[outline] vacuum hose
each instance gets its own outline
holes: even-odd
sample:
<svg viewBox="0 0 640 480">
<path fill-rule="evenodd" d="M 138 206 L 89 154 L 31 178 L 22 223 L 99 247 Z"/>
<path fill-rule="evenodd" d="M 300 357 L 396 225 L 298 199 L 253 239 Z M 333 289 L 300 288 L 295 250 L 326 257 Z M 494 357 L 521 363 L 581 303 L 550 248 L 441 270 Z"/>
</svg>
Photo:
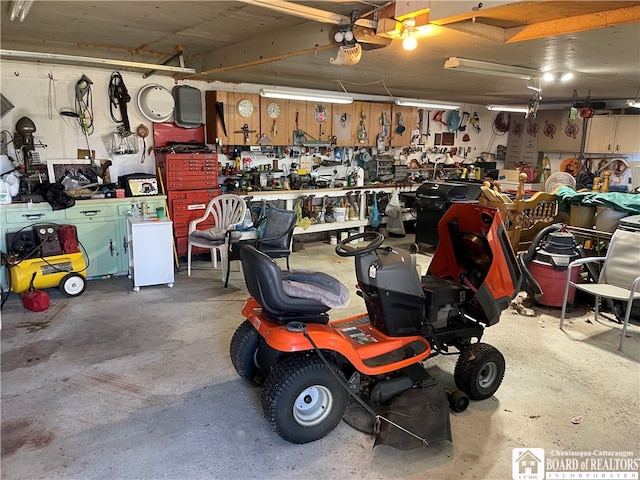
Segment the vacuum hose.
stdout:
<svg viewBox="0 0 640 480">
<path fill-rule="evenodd" d="M 537 234 L 527 252 L 522 254 L 517 258 L 524 276 L 523 289 L 533 300 L 537 301 L 542 295 L 542 290 L 539 284 L 528 269 L 528 265 L 533 259 L 536 253 L 539 249 L 539 244 L 541 243 L 542 239 L 546 237 L 548 233 L 557 231 L 563 228 L 563 224 L 558 223 L 546 227 Z"/>
</svg>

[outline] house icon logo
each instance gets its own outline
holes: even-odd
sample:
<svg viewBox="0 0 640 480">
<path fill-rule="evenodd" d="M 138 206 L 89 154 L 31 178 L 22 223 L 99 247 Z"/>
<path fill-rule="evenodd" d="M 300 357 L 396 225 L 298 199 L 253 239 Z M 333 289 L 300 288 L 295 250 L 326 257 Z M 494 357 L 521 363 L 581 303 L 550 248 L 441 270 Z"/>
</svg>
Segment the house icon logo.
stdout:
<svg viewBox="0 0 640 480">
<path fill-rule="evenodd" d="M 512 476 L 513 480 L 544 480 L 545 476 L 544 461 L 545 463 L 545 454 L 544 449 L 538 448 L 515 448 L 512 452 Z"/>
</svg>

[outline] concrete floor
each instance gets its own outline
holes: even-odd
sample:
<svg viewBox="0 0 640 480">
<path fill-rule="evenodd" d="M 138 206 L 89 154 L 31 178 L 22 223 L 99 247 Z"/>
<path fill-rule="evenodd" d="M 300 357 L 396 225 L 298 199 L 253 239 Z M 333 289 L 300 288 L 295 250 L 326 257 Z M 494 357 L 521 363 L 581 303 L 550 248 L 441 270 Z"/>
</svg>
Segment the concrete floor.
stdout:
<svg viewBox="0 0 640 480">
<path fill-rule="evenodd" d="M 126 277 L 90 282 L 86 293 L 70 300 L 51 289 L 51 307 L 44 313 L 27 312 L 16 295 L 12 295 L 2 313 L 2 479 L 74 478 L 119 479 L 144 478 L 199 479 L 319 479 L 378 478 L 409 479 L 511 479 L 513 448 L 543 448 L 548 460 L 573 452 L 611 453 L 631 452 L 628 458 L 640 458 L 640 328 L 632 325 L 624 353 L 617 351 L 621 327 L 613 322 L 593 323 L 584 308 L 575 311 L 564 333 L 558 329 L 558 309 L 536 307 L 534 316 L 518 315 L 513 308 L 503 314 L 501 322 L 487 330 L 484 340 L 500 349 L 508 361 L 504 382 L 494 397 L 471 405 L 465 413 L 451 415 L 453 443 L 445 442 L 405 452 L 382 446 L 373 449 L 373 438 L 341 422 L 331 434 L 316 442 L 299 446 L 287 443 L 271 431 L 262 415 L 260 390 L 239 379 L 228 356 L 230 338 L 241 321 L 240 308 L 247 295 L 241 273 L 233 270 L 229 288 L 224 290 L 219 271 L 206 270 L 210 263 L 201 260 L 190 278 L 184 264 L 172 290 L 164 286 L 144 287 L 134 294 Z M 338 258 L 330 245 L 318 241 L 291 255 L 292 268 L 318 268 L 337 276 L 351 289 L 355 283 L 352 259 Z M 445 386 L 451 387 L 455 357 L 436 357 L 426 364 Z M 363 310 L 361 299 L 353 294 L 349 308 L 331 313 L 334 319 Z M 430 257 L 420 255 L 419 261 L 426 269 Z M 409 235 L 394 242 L 406 245 L 412 240 Z M 584 416 L 580 424 L 571 423 L 575 416 Z"/>
</svg>

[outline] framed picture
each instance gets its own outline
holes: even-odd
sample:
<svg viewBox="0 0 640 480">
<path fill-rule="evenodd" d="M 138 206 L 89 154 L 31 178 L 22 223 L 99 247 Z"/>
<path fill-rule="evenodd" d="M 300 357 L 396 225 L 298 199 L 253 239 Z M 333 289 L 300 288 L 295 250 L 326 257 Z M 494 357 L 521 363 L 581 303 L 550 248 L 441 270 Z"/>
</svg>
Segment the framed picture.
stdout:
<svg viewBox="0 0 640 480">
<path fill-rule="evenodd" d="M 91 177 L 96 175 L 91 171 L 87 172 L 87 167 L 90 166 L 91 160 L 89 159 L 48 159 L 47 162 L 48 175 L 50 183 L 61 183 L 66 184 L 63 180 L 68 179 L 76 181 L 78 185 L 83 186 L 92 183 Z"/>
</svg>

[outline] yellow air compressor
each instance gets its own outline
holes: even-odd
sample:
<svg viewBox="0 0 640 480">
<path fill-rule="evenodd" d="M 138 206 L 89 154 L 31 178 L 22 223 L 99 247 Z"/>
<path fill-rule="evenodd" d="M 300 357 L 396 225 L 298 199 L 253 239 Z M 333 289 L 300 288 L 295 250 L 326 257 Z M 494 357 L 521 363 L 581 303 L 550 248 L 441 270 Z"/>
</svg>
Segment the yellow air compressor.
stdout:
<svg viewBox="0 0 640 480">
<path fill-rule="evenodd" d="M 57 255 L 45 257 L 40 257 L 18 260 L 14 263 L 9 265 L 11 280 L 11 290 L 16 293 L 22 293 L 34 288 L 38 289 L 58 287 L 63 294 L 69 297 L 81 295 L 86 290 L 86 281 L 85 277 L 86 265 L 84 257 L 81 252 Z"/>
</svg>

